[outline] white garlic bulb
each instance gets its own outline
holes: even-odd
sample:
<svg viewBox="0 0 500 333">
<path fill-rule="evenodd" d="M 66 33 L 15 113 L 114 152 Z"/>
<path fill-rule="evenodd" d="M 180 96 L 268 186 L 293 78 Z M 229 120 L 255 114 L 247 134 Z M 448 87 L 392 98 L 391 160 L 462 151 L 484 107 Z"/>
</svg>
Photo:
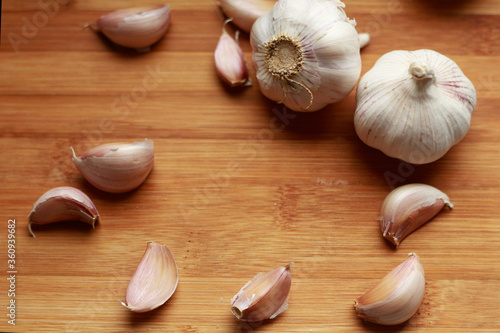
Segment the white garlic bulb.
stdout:
<svg viewBox="0 0 500 333">
<path fill-rule="evenodd" d="M 251 42 L 253 54 L 253 63 L 260 89 L 265 96 L 296 111 L 315 111 L 344 98 L 351 92 L 359 78 L 361 69 L 360 42 L 355 27 L 355 21 L 348 18 L 343 10 L 344 4 L 337 0 L 279 0 L 270 12 L 262 16 L 254 23 L 251 33 Z"/>
<path fill-rule="evenodd" d="M 430 163 L 442 157 L 454 145 L 462 140 L 470 127 L 471 116 L 476 104 L 476 92 L 472 83 L 452 60 L 432 50 L 419 50 L 417 51 L 393 51 L 382 56 L 371 69 L 361 78 L 357 91 L 357 106 L 354 118 L 355 129 L 361 140 L 370 146 L 379 149 L 387 155 L 414 164 Z"/>
</svg>

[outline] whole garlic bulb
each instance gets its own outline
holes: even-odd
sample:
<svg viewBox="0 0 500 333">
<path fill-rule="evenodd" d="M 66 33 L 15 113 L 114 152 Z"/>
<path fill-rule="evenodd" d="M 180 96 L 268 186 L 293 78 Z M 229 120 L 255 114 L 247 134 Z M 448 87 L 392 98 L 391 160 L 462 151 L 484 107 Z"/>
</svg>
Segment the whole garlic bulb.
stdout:
<svg viewBox="0 0 500 333">
<path fill-rule="evenodd" d="M 279 0 L 270 12 L 262 16 L 254 23 L 251 33 L 251 42 L 253 54 L 253 63 L 260 89 L 265 96 L 296 111 L 315 111 L 344 98 L 351 92 L 359 78 L 361 69 L 360 42 L 355 27 L 355 21 L 348 18 L 343 10 L 344 4 L 337 0 Z"/>
<path fill-rule="evenodd" d="M 379 149 L 387 155 L 414 164 L 423 164 L 433 162 L 440 158 L 454 145 L 462 140 L 470 127 L 471 116 L 476 104 L 476 92 L 472 83 L 452 60 L 432 50 L 420 50 L 416 51 L 393 51 L 382 56 L 371 69 L 361 78 L 357 91 L 357 106 L 354 118 L 355 129 L 361 140 L 370 146 Z"/>
</svg>

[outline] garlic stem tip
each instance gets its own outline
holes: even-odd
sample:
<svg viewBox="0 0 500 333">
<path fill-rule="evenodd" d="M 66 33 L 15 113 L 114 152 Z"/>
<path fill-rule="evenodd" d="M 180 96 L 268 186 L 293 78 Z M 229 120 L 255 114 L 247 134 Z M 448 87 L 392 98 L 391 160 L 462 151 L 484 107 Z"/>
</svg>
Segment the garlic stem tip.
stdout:
<svg viewBox="0 0 500 333">
<path fill-rule="evenodd" d="M 31 220 L 29 223 L 28 221 L 28 225 L 29 231 L 30 233 L 33 238 L 37 238 L 36 237 L 33 231 L 32 230 L 31 224 L 32 226 Z"/>
<path fill-rule="evenodd" d="M 76 154 L 74 148 L 71 146 L 70 145 L 71 152 L 72 150 L 73 157 L 74 159 L 79 157 L 76 156 Z"/>
</svg>

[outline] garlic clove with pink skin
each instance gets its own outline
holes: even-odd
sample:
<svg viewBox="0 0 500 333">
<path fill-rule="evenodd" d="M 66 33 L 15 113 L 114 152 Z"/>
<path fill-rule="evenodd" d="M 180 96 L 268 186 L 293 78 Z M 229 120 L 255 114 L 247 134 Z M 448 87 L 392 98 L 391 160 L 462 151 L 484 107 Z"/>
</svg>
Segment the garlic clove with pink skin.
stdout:
<svg viewBox="0 0 500 333">
<path fill-rule="evenodd" d="M 380 215 L 380 226 L 383 237 L 398 246 L 403 239 L 434 217 L 446 206 L 453 209 L 453 205 L 446 194 L 434 187 L 424 184 L 408 184 L 397 188 L 388 194 L 382 205 Z"/>
<path fill-rule="evenodd" d="M 73 160 L 76 166 L 86 180 L 99 189 L 111 193 L 121 193 L 128 192 L 140 186 L 145 180 L 153 168 L 154 160 L 154 150 L 152 141 L 146 139 L 145 141 L 133 142 L 132 144 L 126 143 L 118 143 L 106 144 L 96 147 L 79 157 L 77 157 L 73 149 Z"/>
<path fill-rule="evenodd" d="M 233 19 L 233 23 L 244 31 L 249 33 L 255 21 L 261 16 L 270 11 L 276 2 L 275 0 L 219 0 L 218 4 L 226 16 Z"/>
<path fill-rule="evenodd" d="M 28 217 L 29 220 L 28 225 L 30 234 L 34 237 L 36 237 L 32 230 L 32 225 L 37 224 L 41 225 L 65 221 L 80 221 L 85 222 L 91 225 L 95 229 L 95 223 L 99 221 L 99 214 L 95 205 L 87 195 L 78 189 L 71 187 L 57 187 L 45 192 L 35 203 Z"/>
<path fill-rule="evenodd" d="M 145 312 L 150 311 L 164 304 L 173 294 L 177 288 L 178 280 L 178 270 L 172 253 L 166 245 L 161 245 L 154 242 L 148 242 L 146 250 L 129 283 L 126 293 L 126 301 L 121 303 L 130 310 L 134 312 Z"/>
<path fill-rule="evenodd" d="M 95 26 L 107 37 L 116 44 L 141 51 L 148 51 L 150 46 L 156 43 L 165 35 L 170 23 L 170 9 L 168 5 L 160 5 L 152 7 L 141 7 L 117 10 L 108 14 L 101 16 L 97 22 L 91 25 Z"/>
<path fill-rule="evenodd" d="M 280 267 L 266 273 L 259 273 L 242 288 L 233 298 L 231 304 L 231 309 L 234 315 L 241 321 L 255 322 L 269 319 L 273 319 L 288 308 L 288 297 L 291 285 L 291 275 L 290 264 Z"/>
<path fill-rule="evenodd" d="M 411 252 L 408 259 L 399 265 L 390 272 L 376 285 L 362 296 L 355 300 L 355 308 L 359 317 L 368 321 L 384 325 L 395 325 L 403 323 L 412 317 L 418 310 L 423 300 L 425 293 L 425 278 L 424 271 L 417 254 Z"/>
<path fill-rule="evenodd" d="M 242 50 L 237 41 L 238 35 L 238 31 L 234 40 L 225 29 L 227 24 L 232 20 L 228 19 L 224 23 L 222 34 L 217 45 L 214 55 L 216 68 L 218 74 L 222 81 L 231 87 L 234 87 L 242 85 L 250 85 L 251 83 L 248 76 L 248 68 L 243 51 Z"/>
</svg>

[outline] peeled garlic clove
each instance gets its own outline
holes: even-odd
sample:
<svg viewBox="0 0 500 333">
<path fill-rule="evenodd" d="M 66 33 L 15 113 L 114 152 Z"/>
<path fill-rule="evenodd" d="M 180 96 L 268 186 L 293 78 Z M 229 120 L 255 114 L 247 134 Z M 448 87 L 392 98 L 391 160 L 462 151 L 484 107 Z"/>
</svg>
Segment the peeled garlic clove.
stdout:
<svg viewBox="0 0 500 333">
<path fill-rule="evenodd" d="M 246 32 L 250 32 L 253 24 L 259 17 L 269 12 L 277 1 L 271 0 L 219 0 L 218 3 L 226 16 L 233 19 L 233 23 Z"/>
<path fill-rule="evenodd" d="M 431 219 L 442 210 L 443 206 L 454 207 L 447 195 L 436 188 L 425 184 L 409 184 L 400 187 L 392 191 L 383 202 L 380 215 L 380 225 L 383 236 L 397 246 L 408 235 Z"/>
<path fill-rule="evenodd" d="M 233 313 L 239 320 L 253 322 L 274 318 L 288 308 L 287 300 L 291 285 L 291 275 L 290 264 L 285 266 L 275 269 L 267 273 L 259 273 L 240 290 L 233 298 L 231 304 L 231 309 Z"/>
<path fill-rule="evenodd" d="M 78 158 L 73 149 L 73 160 L 76 166 L 87 181 L 96 187 L 104 191 L 114 193 L 121 193 L 130 191 L 140 186 L 146 179 L 153 167 L 154 159 L 153 141 L 147 139 L 144 141 L 129 143 L 119 143 L 105 144 L 94 148 Z"/>
<path fill-rule="evenodd" d="M 373 288 L 355 301 L 355 306 L 358 316 L 368 321 L 384 325 L 396 325 L 404 322 L 412 317 L 417 311 L 424 297 L 425 289 L 425 280 L 424 271 L 417 254 L 409 253 L 410 257 L 405 261 L 394 269 L 388 274 Z"/>
<path fill-rule="evenodd" d="M 354 119 L 355 128 L 358 136 L 365 144 L 380 150 L 389 156 L 414 164 L 430 163 L 442 157 L 453 146 L 464 138 L 470 126 L 471 116 L 476 104 L 476 92 L 472 83 L 452 60 L 432 50 L 420 50 L 416 51 L 393 51 L 382 56 L 371 69 L 362 77 L 358 86 L 356 98 L 357 104 Z"/>
<path fill-rule="evenodd" d="M 352 91 L 358 80 L 361 72 L 360 39 L 355 28 L 355 21 L 348 18 L 344 11 L 344 4 L 337 0 L 279 0 L 270 12 L 260 17 L 253 25 L 250 38 L 253 55 L 253 63 L 261 92 L 269 99 L 283 104 L 292 110 L 307 112 L 315 111 L 343 99 Z"/>
<path fill-rule="evenodd" d="M 164 304 L 173 294 L 177 288 L 178 280 L 178 270 L 172 253 L 166 245 L 160 245 L 154 242 L 149 242 L 145 253 L 130 281 L 126 293 L 126 302 L 120 302 L 126 307 L 132 311 L 137 312 L 146 312 L 154 309 Z"/>
<path fill-rule="evenodd" d="M 99 221 L 99 214 L 96 207 L 88 196 L 78 189 L 71 187 L 58 187 L 50 190 L 43 194 L 35 203 L 28 217 L 29 220 L 28 225 L 30 234 L 36 238 L 32 230 L 32 224 L 40 224 L 40 225 L 64 221 L 82 221 L 90 224 L 94 229 L 95 223 Z"/>
<path fill-rule="evenodd" d="M 170 9 L 168 5 L 159 5 L 154 7 L 143 7 L 118 10 L 102 16 L 96 23 L 100 31 L 112 41 L 119 45 L 131 48 L 140 49 L 148 48 L 152 45 L 157 42 L 165 35 L 170 23 Z"/>
<path fill-rule="evenodd" d="M 232 20 L 230 19 L 225 21 L 222 34 L 220 38 L 214 54 L 216 67 L 219 77 L 227 84 L 231 87 L 239 86 L 248 82 L 248 70 L 244 54 L 237 42 L 237 38 L 238 34 L 236 34 L 236 40 L 229 36 L 225 29 L 226 24 Z"/>
</svg>

